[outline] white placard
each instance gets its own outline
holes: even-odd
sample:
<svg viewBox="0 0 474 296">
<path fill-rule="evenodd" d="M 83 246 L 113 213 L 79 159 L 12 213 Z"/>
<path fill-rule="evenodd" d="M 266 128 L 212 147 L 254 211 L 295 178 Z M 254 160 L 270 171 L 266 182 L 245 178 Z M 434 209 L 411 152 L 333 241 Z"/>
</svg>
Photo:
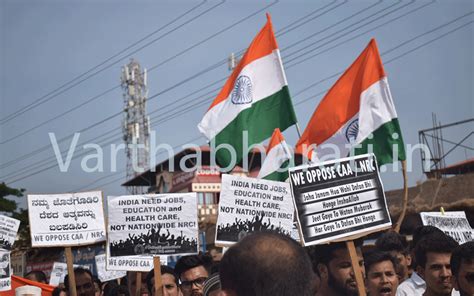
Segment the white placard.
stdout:
<svg viewBox="0 0 474 296">
<path fill-rule="evenodd" d="M 64 278 L 67 274 L 68 273 L 67 268 L 67 264 L 62 262 L 54 262 L 50 277 L 49 285 L 53 286 L 57 286 L 62 283 L 64 282 Z M 85 269 L 89 269 L 89 267 L 88 266 L 84 266 L 73 264 L 73 268 L 75 268 L 80 267 Z"/>
<path fill-rule="evenodd" d="M 95 260 L 97 269 L 98 277 L 101 282 L 106 282 L 106 281 L 118 279 L 123 277 L 126 276 L 126 271 L 107 270 L 106 267 L 106 254 L 102 254 L 100 255 L 95 256 Z"/>
<path fill-rule="evenodd" d="M 343 239 L 347 237 L 360 236 L 385 229 L 391 226 L 391 222 L 384 193 L 383 186 L 381 182 L 375 157 L 372 153 L 353 157 L 324 162 L 319 164 L 305 165 L 289 169 L 290 181 L 293 196 L 298 215 L 298 221 L 302 234 L 301 238 L 305 246 L 320 244 Z"/>
<path fill-rule="evenodd" d="M 173 194 L 135 195 L 108 197 L 108 235 L 107 239 L 108 258 L 127 256 L 160 256 L 194 254 L 198 251 L 197 193 L 175 193 Z"/>
<path fill-rule="evenodd" d="M 73 246 L 92 244 L 102 242 L 106 240 L 105 231 L 102 196 L 100 191 L 87 192 L 64 194 L 32 195 L 28 195 L 28 207 L 31 235 L 32 247 Z"/>
<path fill-rule="evenodd" d="M 292 230 L 294 209 L 290 193 L 290 188 L 288 183 L 236 176 L 222 174 L 221 192 L 219 206 L 216 235 L 216 244 L 222 246 L 228 246 L 235 243 L 248 234 L 254 232 L 262 230 L 274 230 L 290 236 Z"/>
<path fill-rule="evenodd" d="M 10 252 L 6 250 L 0 250 L 0 291 L 6 291 L 11 290 L 11 275 L 10 256 Z"/>
<path fill-rule="evenodd" d="M 16 238 L 16 237 L 20 223 L 20 221 L 16 219 L 2 215 L 0 215 L 0 249 L 12 250 L 11 249 L 13 244 Z"/>
<path fill-rule="evenodd" d="M 107 258 L 106 265 L 107 270 L 126 271 L 134 271 L 147 272 L 153 269 L 153 256 L 121 256 L 119 257 Z M 168 261 L 168 256 L 163 256 L 159 256 L 161 265 L 167 265 Z"/>
<path fill-rule="evenodd" d="M 438 228 L 454 239 L 460 244 L 470 241 L 474 241 L 474 231 L 471 227 L 467 219 L 464 211 L 454 211 L 452 212 L 445 212 L 444 214 L 439 212 L 421 212 L 420 214 L 422 221 L 423 225 L 427 225 L 434 226 Z"/>
</svg>

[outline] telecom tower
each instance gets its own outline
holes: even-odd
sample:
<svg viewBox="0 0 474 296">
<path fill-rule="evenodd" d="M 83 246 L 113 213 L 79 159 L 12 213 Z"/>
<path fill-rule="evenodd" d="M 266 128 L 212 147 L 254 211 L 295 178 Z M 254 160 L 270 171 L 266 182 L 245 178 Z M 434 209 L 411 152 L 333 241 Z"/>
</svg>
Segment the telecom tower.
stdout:
<svg viewBox="0 0 474 296">
<path fill-rule="evenodd" d="M 124 107 L 123 130 L 123 138 L 126 146 L 125 149 L 127 159 L 126 176 L 126 180 L 129 181 L 142 172 L 136 170 L 133 165 L 135 161 L 135 167 L 141 168 L 146 170 L 148 168 L 149 156 L 149 146 L 150 120 L 146 113 L 146 103 L 148 94 L 147 83 L 147 74 L 146 69 L 142 71 L 139 63 L 132 58 L 128 65 L 122 66 L 121 84 L 123 91 Z M 139 194 L 144 193 L 145 187 L 129 186 L 127 188 L 130 194 Z M 132 144 L 137 144 L 138 149 L 133 149 Z"/>
</svg>

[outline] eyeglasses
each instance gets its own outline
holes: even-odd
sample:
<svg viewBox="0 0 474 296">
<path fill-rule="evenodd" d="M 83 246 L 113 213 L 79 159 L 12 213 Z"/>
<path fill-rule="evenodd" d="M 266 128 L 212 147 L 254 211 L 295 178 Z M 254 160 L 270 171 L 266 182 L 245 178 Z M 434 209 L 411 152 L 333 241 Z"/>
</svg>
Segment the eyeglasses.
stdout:
<svg viewBox="0 0 474 296">
<path fill-rule="evenodd" d="M 200 287 L 203 286 L 204 282 L 206 281 L 207 277 L 200 277 L 196 279 L 191 281 L 182 281 L 181 284 L 181 288 L 184 289 L 188 290 L 192 288 L 193 285 L 195 284 Z"/>
</svg>

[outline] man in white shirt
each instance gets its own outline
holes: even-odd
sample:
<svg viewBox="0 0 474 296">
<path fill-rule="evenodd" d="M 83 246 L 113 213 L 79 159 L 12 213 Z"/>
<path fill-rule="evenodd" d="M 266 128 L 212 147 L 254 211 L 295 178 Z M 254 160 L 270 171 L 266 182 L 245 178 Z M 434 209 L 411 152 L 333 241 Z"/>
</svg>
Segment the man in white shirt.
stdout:
<svg viewBox="0 0 474 296">
<path fill-rule="evenodd" d="M 397 291 L 396 296 L 402 296 L 423 295 L 424 291 L 425 291 L 426 287 L 425 281 L 414 271 L 409 279 L 406 280 L 399 285 Z"/>
<path fill-rule="evenodd" d="M 452 251 L 458 244 L 450 237 L 442 233 L 437 232 L 425 236 L 417 244 L 415 250 L 415 256 L 417 267 L 411 278 L 401 284 L 397 290 L 397 295 L 411 295 L 415 296 L 420 295 L 426 296 L 443 295 L 447 296 L 454 295 L 458 295 L 458 293 L 453 293 L 451 278 L 450 259 Z"/>
</svg>

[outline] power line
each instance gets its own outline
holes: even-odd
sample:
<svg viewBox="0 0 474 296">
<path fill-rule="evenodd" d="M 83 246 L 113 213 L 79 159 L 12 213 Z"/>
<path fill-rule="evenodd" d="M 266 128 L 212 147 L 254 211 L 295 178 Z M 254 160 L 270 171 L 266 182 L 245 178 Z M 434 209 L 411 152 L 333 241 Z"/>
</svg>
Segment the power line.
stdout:
<svg viewBox="0 0 474 296">
<path fill-rule="evenodd" d="M 434 28 L 420 35 L 418 35 L 405 41 L 390 49 L 382 53 L 382 55 L 384 55 L 388 54 L 401 47 L 423 36 L 427 35 L 447 26 L 453 23 L 458 21 L 467 16 L 474 14 L 474 12 L 470 11 L 472 12 L 467 13 L 448 22 Z"/>
<path fill-rule="evenodd" d="M 276 0 L 271 3 L 238 21 L 222 29 L 215 33 L 172 56 L 158 64 L 148 69 L 149 73 L 150 72 L 167 63 L 200 45 L 206 42 L 252 17 L 263 11 L 276 4 L 280 0 Z M 99 98 L 109 92 L 115 89 L 121 87 L 118 85 L 113 87 L 99 95 L 97 95 L 83 103 L 70 109 L 62 114 L 57 115 L 54 119 L 46 121 L 29 129 L 6 140 L 0 142 L 0 145 L 5 144 L 19 138 L 19 137 L 28 133 L 38 128 L 43 125 L 63 116 Z M 222 64 L 226 62 L 226 59 L 221 62 L 217 63 L 210 67 L 172 86 L 162 92 L 163 93 L 175 88 L 199 76 L 216 68 Z M 132 54 L 137 51 L 142 49 L 156 40 L 152 40 L 152 41 L 146 44 L 135 51 Z M 114 115 L 117 116 L 123 112 L 119 112 Z M 120 60 L 115 62 L 116 63 L 120 62 Z"/>
<path fill-rule="evenodd" d="M 179 82 L 156 94 L 152 97 L 149 100 L 165 93 L 187 82 L 224 64 L 228 61 L 224 59 L 195 74 Z M 4 168 L 9 166 L 17 162 L 17 161 L 24 160 L 33 156 L 48 149 L 50 145 L 45 145 L 45 146 L 27 154 L 21 156 L 4 164 L 0 165 L 0 168 Z M 297 25 L 289 30 L 285 31 L 288 27 L 293 25 L 297 22 L 318 11 L 327 7 L 327 5 L 322 7 L 315 10 L 306 16 L 297 20 L 289 25 L 284 27 L 280 32 L 276 32 L 277 36 L 281 36 L 301 26 L 302 24 Z M 59 118 L 61 116 L 79 108 L 83 106 L 89 102 L 96 99 L 101 96 L 111 91 L 118 87 L 114 87 L 100 94 L 93 97 L 87 101 L 67 111 L 60 115 L 55 117 L 53 120 Z M 61 138 L 57 143 L 61 143 L 72 137 L 70 134 L 69 136 Z M 210 84 L 209 86 L 225 80 L 227 78 L 223 78 L 216 81 Z M 323 13 L 318 15 L 318 18 L 324 14 L 329 12 L 331 10 L 328 10 Z M 117 116 L 123 112 L 118 112 L 113 115 Z M 243 49 L 238 52 L 242 52 L 246 49 Z M 243 22 L 242 18 L 239 22 Z M 18 138 L 20 135 L 15 136 Z M 52 120 L 48 120 L 50 123 Z M 22 133 L 23 136 L 26 133 Z M 314 20 L 315 18 L 310 19 Z M 278 34 L 283 31 L 281 34 Z"/>
<path fill-rule="evenodd" d="M 278 32 L 276 33 L 276 37 L 278 37 L 287 33 L 286 30 L 293 30 L 292 26 L 296 25 L 295 26 L 295 28 L 300 27 L 301 25 L 306 23 L 319 17 L 319 15 L 316 16 L 309 19 L 310 20 L 302 21 L 304 20 L 315 14 L 315 13 L 332 5 L 337 2 L 337 0 L 333 0 L 333 1 L 319 8 L 296 20 L 287 25 Z M 297 25 L 299 22 L 303 22 L 301 24 Z"/>
<path fill-rule="evenodd" d="M 172 114 L 174 115 L 178 115 L 189 112 L 192 108 L 192 107 L 190 108 L 186 108 L 183 113 L 183 111 L 179 111 Z M 200 101 L 197 105 L 196 103 L 192 106 L 199 106 L 203 105 L 204 101 Z M 176 116 L 171 116 L 167 115 L 169 116 L 165 118 L 167 119 L 171 119 L 175 117 Z M 161 119 L 160 123 L 165 121 L 162 119 Z M 157 94 L 152 97 L 155 97 L 160 94 Z M 288 33 L 290 31 L 288 31 L 284 33 Z M 29 167 L 25 167 L 26 170 Z M 294 29 L 296 28 L 291 28 Z M 210 97 L 209 99 L 211 99 Z M 314 84 L 313 85 L 314 87 Z"/>
<path fill-rule="evenodd" d="M 205 0 L 188 10 L 163 26 L 142 38 L 108 58 L 102 62 L 79 75 L 50 92 L 35 100 L 31 103 L 21 108 L 4 118 L 0 119 L 0 124 L 3 124 L 32 109 L 44 103 L 87 80 L 92 77 L 107 69 L 121 60 L 136 52 L 135 51 L 125 56 L 120 58 L 120 60 L 88 76 L 77 83 L 73 84 L 72 83 L 83 77 L 118 56 L 142 42 L 162 30 L 206 3 L 207 0 Z M 187 24 L 188 22 L 182 24 L 176 28 L 157 38 L 156 41 Z M 223 3 L 225 0 L 214 6 L 209 10 L 205 10 L 205 14 Z M 189 21 L 190 22 L 200 17 L 204 14 L 201 14 Z M 64 88 L 61 92 L 60 90 Z"/>
<path fill-rule="evenodd" d="M 391 59 L 384 63 L 384 64 L 388 64 L 401 58 L 413 52 L 434 42 L 440 39 L 461 29 L 473 23 L 474 23 L 474 21 L 471 21 L 467 23 L 459 26 L 443 34 L 438 36 L 435 38 L 423 43 L 420 45 L 397 56 Z M 300 101 L 294 104 L 295 106 L 298 105 L 302 104 L 312 99 L 316 96 L 322 95 L 328 91 L 328 89 L 325 90 L 315 95 L 313 95 L 306 99 Z M 115 179 L 109 182 L 97 186 L 97 188 L 100 188 L 115 182 L 123 178 L 121 176 L 119 179 Z M 339 72 L 331 76 L 336 76 L 341 74 L 343 72 Z M 96 182 L 93 183 L 81 188 L 86 188 L 95 183 Z M 109 177 L 114 175 L 117 173 L 110 175 L 109 176 Z M 404 44 L 406 43 L 405 41 Z"/>
<path fill-rule="evenodd" d="M 118 174 L 126 172 L 124 171 L 126 170 L 123 170 L 116 172 L 109 175 L 96 180 L 93 182 L 86 185 L 73 190 L 74 192 L 85 190 L 91 186 L 92 185 L 97 183 L 97 181 L 105 179 Z M 202 134 L 201 136 L 199 136 L 172 147 L 173 150 L 184 145 L 188 143 L 193 142 L 201 138 L 203 138 Z M 122 176 L 118 178 L 104 184 L 98 185 L 97 184 L 96 188 L 100 188 L 107 185 L 117 181 L 121 179 L 125 176 Z M 160 155 L 164 153 L 164 151 L 158 154 L 159 155 Z M 156 165 L 158 164 L 153 164 Z"/>
<path fill-rule="evenodd" d="M 453 33 L 473 23 L 474 23 L 474 21 L 470 21 L 444 33 L 409 50 L 403 53 L 384 62 L 384 65 L 386 65 L 398 60 L 407 55 L 432 43 L 445 37 L 448 35 Z M 327 93 L 328 89 L 325 90 L 300 101 L 293 105 L 299 105 L 308 101 L 312 99 L 317 96 Z M 342 71 L 338 72 L 330 76 L 338 76 L 340 75 L 344 72 Z M 417 36 L 418 38 L 422 37 L 428 33 L 424 33 Z M 399 47 L 398 45 L 395 47 Z"/>
<path fill-rule="evenodd" d="M 180 110 L 172 114 L 168 114 L 168 117 L 162 118 L 157 124 L 173 119 L 180 115 L 188 112 L 193 109 L 197 106 L 207 102 L 207 100 L 210 100 L 214 97 L 209 97 L 211 98 L 205 98 L 207 99 L 201 101 L 195 102 L 195 104 L 188 107 L 186 109 Z M 462 18 L 472 13 L 468 13 L 449 22 L 437 27 L 437 28 L 428 31 L 422 34 L 410 39 L 410 41 L 412 41 L 430 33 L 434 32 L 437 29 L 439 29 L 453 23 L 453 22 Z M 297 95 L 308 89 L 308 87 L 298 92 Z M 335 76 L 339 74 L 341 73 L 337 73 L 329 77 L 331 77 Z M 315 83 L 310 86 L 310 87 L 314 87 L 317 83 Z M 405 44 L 408 42 L 406 41 L 401 44 Z M 184 106 L 187 104 L 183 104 L 179 106 Z M 398 44 L 396 48 L 400 47 Z M 327 78 L 323 80 L 327 80 L 329 78 Z M 207 87 L 205 87 L 201 89 L 205 89 Z"/>
<path fill-rule="evenodd" d="M 29 172 L 33 170 L 38 169 L 45 165 L 49 163 L 53 165 L 47 168 L 49 168 L 56 166 L 56 157 L 52 156 L 21 168 L 16 170 L 16 174 L 8 174 L 0 177 L 0 179 L 7 178 L 14 178 L 20 176 L 26 172 Z M 109 134 L 117 129 L 115 128 L 112 129 L 92 139 L 87 140 L 90 142 L 99 138 L 105 135 L 108 136 L 100 141 L 103 141 L 114 137 L 113 141 L 98 144 L 105 145 L 110 144 L 120 139 L 121 131 L 111 134 Z M 161 112 L 163 113 L 153 117 L 153 119 L 160 118 L 159 122 L 154 122 L 151 126 L 156 126 L 161 123 L 165 122 L 176 117 L 175 115 L 171 117 L 166 112 Z M 203 100 L 199 101 L 191 106 L 200 106 L 204 103 L 208 103 L 210 101 L 215 97 L 216 93 L 211 96 L 207 97 Z M 207 95 L 218 90 L 216 89 L 199 96 L 199 98 Z M 83 153 L 81 154 L 76 154 L 76 156 L 72 158 L 73 160 L 88 153 Z M 177 106 L 178 107 L 186 106 L 187 102 Z M 162 118 L 160 116 L 167 114 L 169 117 Z M 85 141 L 79 144 L 75 144 L 78 146 L 85 144 Z M 154 113 L 157 111 L 163 111 L 162 109 L 158 109 L 153 112 Z M 193 93 L 191 93 L 183 98 L 187 97 Z M 173 104 L 169 104 L 166 106 L 170 106 Z M 189 107 L 185 109 L 189 111 Z M 179 114 L 175 112 L 173 115 Z M 193 102 L 197 102 L 194 99 Z M 64 154 L 67 151 L 63 151 Z M 180 114 L 184 112 L 178 113 Z"/>
<path fill-rule="evenodd" d="M 348 0 L 344 0 L 344 1 L 334 6 L 327 10 L 322 12 L 303 22 L 293 27 L 290 27 L 294 24 L 290 24 L 288 27 L 290 28 L 287 28 L 278 34 L 276 34 L 276 37 L 279 37 L 299 27 L 326 14 L 331 11 L 335 10 L 335 9 L 347 4 Z M 324 8 L 335 2 L 333 2 L 323 7 Z"/>
<path fill-rule="evenodd" d="M 0 145 L 5 144 L 37 129 L 51 122 L 77 110 L 109 93 L 114 90 L 119 88 L 120 84 L 113 87 L 89 99 L 84 102 L 69 109 L 56 116 L 47 120 L 12 137 L 0 142 Z M 171 57 L 160 64 L 156 65 L 149 69 L 150 72 L 166 63 L 175 58 L 208 40 L 202 40 L 202 41 Z M 340 4 L 335 6 L 328 10 L 296 26 L 290 30 L 289 30 L 276 35 L 279 36 L 283 35 L 297 28 L 306 23 L 331 11 L 347 2 L 347 0 Z M 193 75 L 192 78 L 193 79 L 216 68 L 221 65 L 225 64 L 227 60 L 224 59 L 219 62 L 208 68 L 203 71 L 199 72 L 199 75 Z M 277 2 L 273 2 L 275 3 L 269 5 L 250 15 L 236 23 L 224 29 L 224 31 L 229 29 L 234 26 L 255 15 L 271 6 Z M 335 0 L 329 4 L 312 12 L 303 18 L 305 18 L 324 8 L 325 8 L 335 2 Z M 222 32 L 219 32 L 211 36 L 207 39 L 210 39 L 216 36 Z M 290 26 L 301 20 L 299 19 L 288 26 L 284 27 L 287 29 Z M 188 79 L 180 82 L 179 85 L 181 85 L 185 82 L 187 82 L 192 79 Z M 238 52 L 242 52 L 246 49 L 243 49 Z M 176 85 L 171 87 L 172 90 Z M 153 43 L 156 39 L 152 41 Z M 129 56 L 135 52 L 128 55 Z M 90 75 L 87 79 L 91 77 Z M 146 46 L 150 44 L 144 45 Z"/>
<path fill-rule="evenodd" d="M 324 45 L 334 41 L 340 38 L 358 30 L 376 21 L 396 12 L 414 3 L 414 0 L 412 1 L 385 13 L 379 16 L 374 19 L 359 26 L 353 27 L 359 24 L 366 20 L 367 18 L 362 19 L 343 28 L 334 33 L 323 38 L 317 41 L 311 43 L 287 55 L 288 58 L 298 53 L 303 52 L 299 55 L 293 58 L 285 61 L 289 63 L 315 50 L 316 49 L 320 48 Z M 323 44 L 304 52 L 304 50 L 318 43 L 322 40 L 329 39 L 327 38 L 331 37 L 342 32 L 344 33 L 340 36 L 331 39 L 326 43 Z M 395 4 L 385 8 L 369 16 L 370 17 L 376 16 L 377 14 L 382 12 L 389 8 L 390 8 L 399 4 L 395 2 Z M 349 31 L 345 32 L 344 31 L 347 29 L 351 29 Z"/>
<path fill-rule="evenodd" d="M 380 0 L 379 1 L 358 11 L 351 15 L 346 17 L 339 21 L 323 29 L 311 34 L 304 37 L 303 40 L 308 40 L 315 37 L 320 34 L 344 22 L 364 12 L 366 12 L 372 8 L 382 3 L 382 1 Z M 288 45 L 281 49 L 281 51 L 285 51 L 290 48 L 295 46 L 301 43 L 301 41 L 297 41 L 293 43 Z M 376 12 L 375 14 L 376 14 L 382 11 L 400 3 L 401 0 L 399 0 L 399 2 L 393 5 Z M 368 17 L 375 15 L 373 14 Z"/>
<path fill-rule="evenodd" d="M 353 40 L 367 33 L 377 29 L 390 23 L 395 21 L 424 8 L 436 2 L 433 0 L 432 1 L 409 11 L 380 24 L 362 32 L 342 42 L 336 44 L 319 52 L 294 63 L 285 67 L 288 69 L 296 65 L 304 62 L 321 54 L 341 45 L 348 42 Z M 333 39 L 327 43 L 312 49 L 314 50 L 320 48 L 325 45 L 329 43 L 338 39 Z M 305 54 L 302 54 L 286 62 L 289 63 L 297 59 L 298 58 L 303 56 Z M 341 35 L 340 37 L 346 36 L 349 33 Z M 312 51 L 304 53 L 307 54 L 312 53 L 310 52 Z"/>
<path fill-rule="evenodd" d="M 59 141 L 60 142 L 61 142 L 67 139 L 68 138 L 64 138 Z M 296 29 L 296 27 L 293 27 L 292 30 Z M 157 95 L 160 95 L 158 94 L 156 95 L 151 98 L 158 96 Z M 338 23 L 334 24 L 336 25 L 340 23 L 339 21 Z M 290 32 L 289 31 L 289 30 L 285 32 L 286 33 Z M 26 167 L 23 169 L 27 169 L 29 167 Z M 353 16 L 356 15 L 355 13 Z M 319 17 L 321 15 L 320 13 Z M 328 12 L 327 10 L 326 12 Z"/>
</svg>

